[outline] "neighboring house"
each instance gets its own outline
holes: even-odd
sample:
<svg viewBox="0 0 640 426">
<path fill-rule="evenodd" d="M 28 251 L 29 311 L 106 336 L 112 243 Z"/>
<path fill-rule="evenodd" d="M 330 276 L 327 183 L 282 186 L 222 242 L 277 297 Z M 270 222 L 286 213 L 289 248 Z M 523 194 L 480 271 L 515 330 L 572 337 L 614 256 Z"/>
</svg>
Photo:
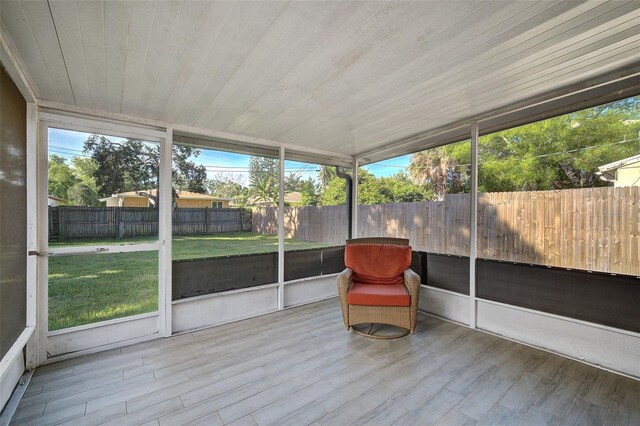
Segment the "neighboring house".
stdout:
<svg viewBox="0 0 640 426">
<path fill-rule="evenodd" d="M 601 180 L 614 183 L 614 187 L 640 186 L 640 155 L 637 155 L 604 165 L 598 167 L 599 171 L 597 173 L 600 177 Z"/>
<path fill-rule="evenodd" d="M 286 193 L 284 199 L 285 205 L 294 206 L 300 206 L 302 201 L 302 195 L 300 192 L 294 191 L 292 192 Z"/>
<path fill-rule="evenodd" d="M 277 204 L 273 202 L 263 200 L 255 195 L 251 195 L 247 200 L 247 206 L 254 207 L 277 207 Z M 294 191 L 286 193 L 284 198 L 284 202 L 286 206 L 300 206 L 302 196 L 300 192 Z"/>
<path fill-rule="evenodd" d="M 107 207 L 155 207 L 157 198 L 157 189 L 132 191 L 114 194 L 110 197 L 100 199 L 101 202 L 105 202 Z M 227 198 L 216 197 L 204 194 L 200 194 L 187 191 L 177 190 L 176 208 L 228 208 L 231 200 Z"/>
<path fill-rule="evenodd" d="M 52 207 L 56 207 L 60 205 L 60 203 L 64 202 L 64 200 L 63 199 L 52 195 L 48 195 L 48 206 Z"/>
</svg>

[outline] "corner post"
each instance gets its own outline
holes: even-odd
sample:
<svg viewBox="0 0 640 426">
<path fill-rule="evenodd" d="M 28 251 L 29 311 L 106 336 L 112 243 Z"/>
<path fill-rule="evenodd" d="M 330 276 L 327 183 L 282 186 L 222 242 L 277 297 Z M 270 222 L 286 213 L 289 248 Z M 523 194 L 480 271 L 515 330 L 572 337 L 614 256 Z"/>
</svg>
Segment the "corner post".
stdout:
<svg viewBox="0 0 640 426">
<path fill-rule="evenodd" d="M 167 127 L 166 131 L 166 135 L 160 146 L 160 159 L 159 184 L 158 193 L 160 194 L 159 207 L 159 232 L 158 236 L 160 244 L 159 253 L 159 311 L 161 312 L 160 319 L 160 334 L 165 337 L 172 336 L 172 161 L 173 127 Z"/>
<path fill-rule="evenodd" d="M 478 139 L 479 131 L 478 122 L 472 124 L 471 129 L 471 183 L 470 206 L 470 249 L 469 258 L 470 262 L 469 281 L 469 300 L 470 306 L 469 326 L 474 330 L 477 326 L 476 282 L 477 235 L 478 194 Z"/>
<path fill-rule="evenodd" d="M 284 191 L 285 157 L 285 146 L 280 146 L 279 151 L 279 182 L 278 223 L 278 310 L 282 310 L 284 307 L 284 266 L 284 213 Z"/>
<path fill-rule="evenodd" d="M 359 162 L 357 158 L 354 158 L 353 162 L 352 177 L 352 195 L 351 199 L 352 207 L 352 215 L 351 222 L 352 228 L 351 230 L 352 238 L 358 238 L 358 172 Z"/>
</svg>

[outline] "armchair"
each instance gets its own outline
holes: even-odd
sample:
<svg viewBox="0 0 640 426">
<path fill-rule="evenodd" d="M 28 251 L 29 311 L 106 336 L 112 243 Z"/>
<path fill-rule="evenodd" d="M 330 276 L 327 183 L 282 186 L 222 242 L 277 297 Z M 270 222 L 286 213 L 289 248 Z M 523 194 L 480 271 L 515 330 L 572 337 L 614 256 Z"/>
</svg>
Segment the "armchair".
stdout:
<svg viewBox="0 0 640 426">
<path fill-rule="evenodd" d="M 407 239 L 391 238 L 360 238 L 347 240 L 345 250 L 345 264 L 348 268 L 338 275 L 338 288 L 344 324 L 347 330 L 352 328 L 356 333 L 375 338 L 395 338 L 404 336 L 415 331 L 419 297 L 420 277 L 410 269 L 411 261 L 411 248 Z M 388 324 L 404 329 L 402 333 L 391 336 L 383 336 L 372 334 L 374 324 Z M 369 330 L 365 332 L 354 326 L 362 324 L 371 324 Z"/>
</svg>

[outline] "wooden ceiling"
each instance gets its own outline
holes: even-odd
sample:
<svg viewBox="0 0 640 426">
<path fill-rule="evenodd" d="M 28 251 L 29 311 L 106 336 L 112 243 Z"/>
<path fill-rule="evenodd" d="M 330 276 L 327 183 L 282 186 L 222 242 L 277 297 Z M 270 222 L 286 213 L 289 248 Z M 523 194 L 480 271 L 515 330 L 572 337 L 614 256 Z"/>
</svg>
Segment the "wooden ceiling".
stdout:
<svg viewBox="0 0 640 426">
<path fill-rule="evenodd" d="M 1 1 L 0 8 L 3 33 L 15 50 L 38 99 L 252 137 L 350 155 L 368 152 L 413 134 L 445 126 L 637 63 L 640 59 L 640 1 L 418 1 L 264 2 L 237 1 L 217 2 L 191 1 Z"/>
</svg>

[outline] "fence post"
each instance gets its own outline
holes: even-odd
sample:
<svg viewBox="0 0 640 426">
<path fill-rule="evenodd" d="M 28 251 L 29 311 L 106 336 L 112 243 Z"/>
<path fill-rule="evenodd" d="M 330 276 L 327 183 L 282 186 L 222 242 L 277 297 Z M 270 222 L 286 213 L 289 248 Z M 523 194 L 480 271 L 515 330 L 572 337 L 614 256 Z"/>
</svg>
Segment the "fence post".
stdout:
<svg viewBox="0 0 640 426">
<path fill-rule="evenodd" d="M 209 233 L 210 218 L 209 217 L 209 208 L 207 207 L 205 207 L 205 233 Z"/>
<path fill-rule="evenodd" d="M 64 231 L 65 233 L 64 222 L 64 216 L 63 211 L 64 207 L 62 206 L 58 206 L 58 225 L 59 241 L 62 242 L 65 240 L 65 236 Z"/>
<path fill-rule="evenodd" d="M 113 210 L 113 214 L 111 215 L 113 219 L 114 224 L 113 229 L 114 227 L 114 239 L 119 239 L 120 233 L 120 228 L 119 224 L 120 220 L 120 208 L 114 207 L 111 208 L 115 210 Z"/>
</svg>

